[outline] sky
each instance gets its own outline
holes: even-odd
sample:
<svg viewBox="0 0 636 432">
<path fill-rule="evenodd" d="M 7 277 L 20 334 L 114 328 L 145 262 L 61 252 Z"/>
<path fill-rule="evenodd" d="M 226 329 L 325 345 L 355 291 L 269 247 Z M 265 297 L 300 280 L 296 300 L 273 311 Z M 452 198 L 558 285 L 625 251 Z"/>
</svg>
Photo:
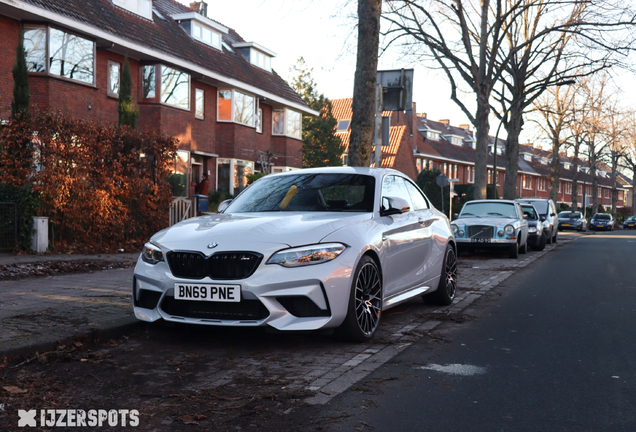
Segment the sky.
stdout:
<svg viewBox="0 0 636 432">
<path fill-rule="evenodd" d="M 293 76 L 290 70 L 302 55 L 307 66 L 313 69 L 313 77 L 320 92 L 330 99 L 352 98 L 356 58 L 357 30 L 356 1 L 348 0 L 236 0 L 230 1 L 208 0 L 208 17 L 228 27 L 232 28 L 248 42 L 255 42 L 275 52 L 277 56 L 272 60 L 272 67 L 278 74 L 289 82 Z M 450 99 L 450 87 L 442 76 L 420 65 L 414 65 L 394 49 L 381 55 L 378 70 L 415 68 L 413 101 L 417 103 L 417 111 L 426 113 L 432 120 L 449 119 L 453 125 L 468 124 L 468 119 Z M 188 5 L 192 0 L 177 0 Z"/>
<path fill-rule="evenodd" d="M 318 91 L 330 99 L 352 98 L 357 46 L 357 0 L 234 0 L 230 1 L 208 0 L 208 17 L 228 27 L 232 28 L 248 42 L 255 42 L 275 52 L 277 56 L 272 60 L 272 68 L 290 83 L 292 76 L 290 70 L 302 55 L 307 66 L 313 69 L 313 77 L 317 85 Z M 380 55 L 378 70 L 414 68 L 414 80 L 413 99 L 418 113 L 427 113 L 428 118 L 434 120 L 449 119 L 451 125 L 469 124 L 468 118 L 450 98 L 450 85 L 442 72 L 416 63 L 401 54 L 399 48 L 395 46 Z M 626 73 L 616 82 L 627 100 L 636 100 L 633 73 Z M 521 142 L 537 142 L 538 132 L 526 118 L 526 125 L 520 137 Z M 476 106 L 473 94 L 464 94 L 459 96 L 470 109 L 474 110 Z M 491 135 L 495 134 L 499 121 L 491 116 Z M 501 128 L 500 137 L 505 138 L 505 129 Z M 382 21 L 382 31 L 386 30 L 387 22 Z M 176 0 L 188 5 L 192 0 Z"/>
</svg>

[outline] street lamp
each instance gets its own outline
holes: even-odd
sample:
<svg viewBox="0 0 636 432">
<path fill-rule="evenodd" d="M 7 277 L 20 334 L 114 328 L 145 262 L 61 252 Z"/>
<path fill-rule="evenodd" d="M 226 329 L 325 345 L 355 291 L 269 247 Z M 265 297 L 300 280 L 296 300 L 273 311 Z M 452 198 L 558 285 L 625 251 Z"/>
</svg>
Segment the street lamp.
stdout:
<svg viewBox="0 0 636 432">
<path fill-rule="evenodd" d="M 497 149 L 498 137 L 503 121 L 507 115 L 514 105 L 527 96 L 528 94 L 524 93 L 513 101 L 509 106 L 504 112 L 499 123 L 496 133 L 493 148 L 493 188 L 496 192 L 497 182 Z M 577 82 L 574 80 L 568 80 L 564 81 L 549 84 L 545 87 L 571 85 Z"/>
</svg>

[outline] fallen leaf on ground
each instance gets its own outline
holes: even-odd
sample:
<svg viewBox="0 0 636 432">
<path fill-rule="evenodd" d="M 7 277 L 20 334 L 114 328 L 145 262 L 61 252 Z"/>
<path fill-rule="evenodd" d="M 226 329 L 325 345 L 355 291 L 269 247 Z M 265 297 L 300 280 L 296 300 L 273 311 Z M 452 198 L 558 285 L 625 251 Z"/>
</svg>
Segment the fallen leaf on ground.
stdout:
<svg viewBox="0 0 636 432">
<path fill-rule="evenodd" d="M 18 388 L 20 387 L 12 386 L 3 386 L 3 389 L 13 394 L 20 394 L 27 393 L 27 390 L 23 389 Z"/>
</svg>

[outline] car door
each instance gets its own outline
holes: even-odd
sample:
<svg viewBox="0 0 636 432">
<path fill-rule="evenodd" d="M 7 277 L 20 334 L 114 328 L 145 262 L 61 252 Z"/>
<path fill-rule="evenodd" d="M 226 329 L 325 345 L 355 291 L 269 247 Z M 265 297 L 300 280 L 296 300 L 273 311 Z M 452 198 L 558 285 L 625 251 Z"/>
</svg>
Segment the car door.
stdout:
<svg viewBox="0 0 636 432">
<path fill-rule="evenodd" d="M 387 197 L 395 197 L 403 199 L 411 205 L 409 211 L 401 214 L 381 217 L 385 227 L 382 238 L 383 242 L 382 254 L 385 299 L 416 286 L 422 282 L 422 264 L 426 259 L 430 245 L 430 229 L 423 227 L 419 220 L 421 216 L 420 212 L 414 210 L 413 202 L 409 193 L 404 179 L 397 175 L 386 175 L 383 180 L 382 188 L 383 206 Z"/>
</svg>

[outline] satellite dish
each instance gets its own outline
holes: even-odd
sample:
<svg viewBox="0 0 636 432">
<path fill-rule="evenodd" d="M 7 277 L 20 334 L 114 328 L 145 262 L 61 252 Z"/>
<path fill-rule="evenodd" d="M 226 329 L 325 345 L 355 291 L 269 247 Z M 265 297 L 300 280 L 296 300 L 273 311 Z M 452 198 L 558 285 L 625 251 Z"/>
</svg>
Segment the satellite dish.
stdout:
<svg viewBox="0 0 636 432">
<path fill-rule="evenodd" d="M 436 178 L 436 184 L 441 187 L 445 187 L 449 185 L 449 179 L 446 175 L 442 174 L 439 174 Z"/>
</svg>

